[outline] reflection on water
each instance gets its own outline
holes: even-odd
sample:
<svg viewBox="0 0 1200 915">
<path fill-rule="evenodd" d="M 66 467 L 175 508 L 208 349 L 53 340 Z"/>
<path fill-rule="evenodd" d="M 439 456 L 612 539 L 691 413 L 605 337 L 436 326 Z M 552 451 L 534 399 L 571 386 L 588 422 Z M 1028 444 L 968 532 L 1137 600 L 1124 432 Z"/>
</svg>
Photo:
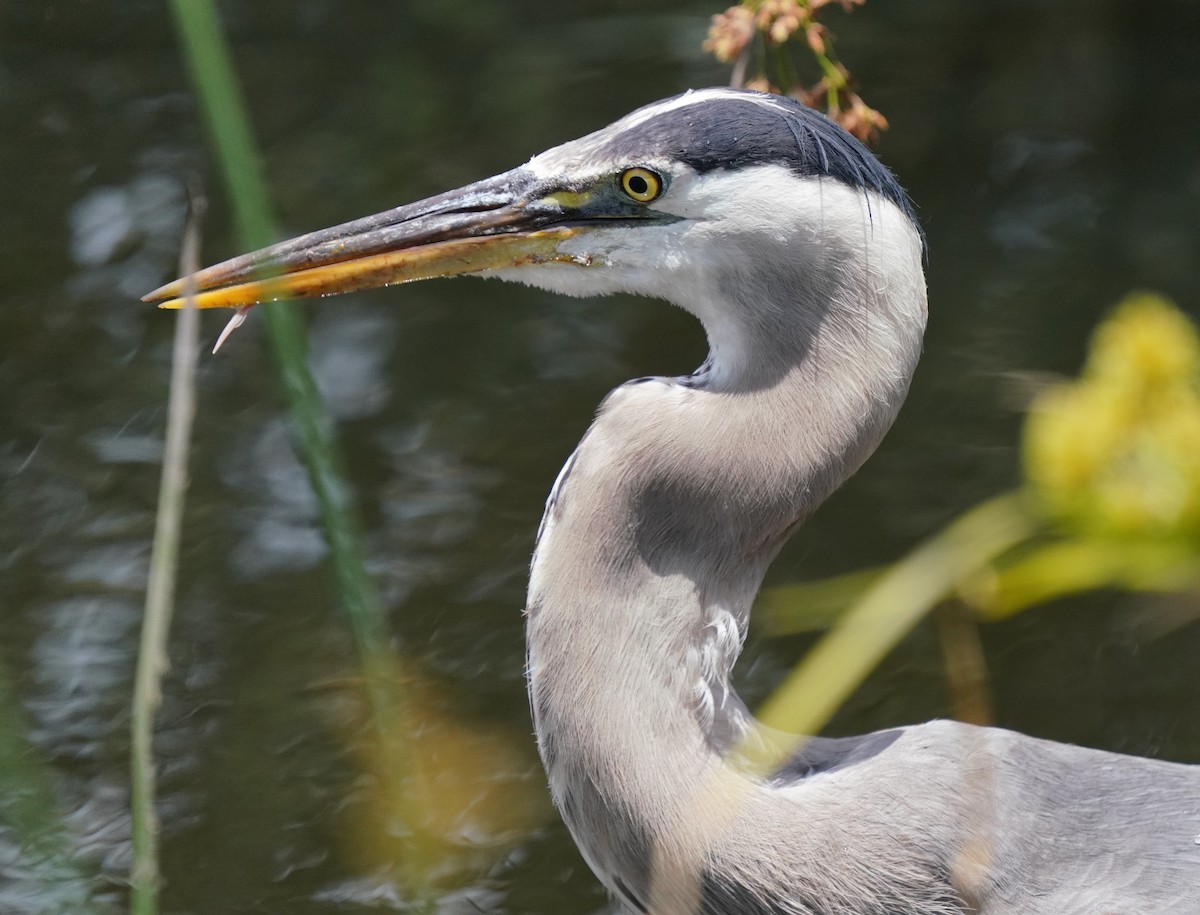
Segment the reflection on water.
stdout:
<svg viewBox="0 0 1200 915">
<path fill-rule="evenodd" d="M 312 568 L 324 559 L 328 551 L 319 529 L 317 500 L 309 486 L 306 472 L 293 450 L 289 425 L 284 417 L 275 417 L 249 432 L 251 439 L 239 443 L 220 459 L 221 475 L 224 482 L 241 495 L 242 504 L 251 510 L 238 513 L 238 520 L 245 529 L 231 557 L 233 569 L 243 578 L 260 578 L 273 572 Z"/>
<path fill-rule="evenodd" d="M 117 899 L 127 863 L 127 705 L 157 480 L 171 322 L 135 299 L 174 272 L 186 179 L 201 174 L 211 195 L 206 261 L 233 254 L 227 218 L 164 11 L 158 3 L 7 5 L 0 15 L 0 108 L 10 131 L 0 153 L 8 180 L 0 231 L 0 673 L 13 684 L 25 731 L 48 771 L 67 829 L 102 895 Z M 1119 3 L 949 5 L 911 0 L 873 0 L 852 17 L 831 18 L 841 52 L 893 125 L 881 152 L 914 194 L 929 235 L 932 320 L 924 363 L 900 422 L 879 455 L 801 534 L 773 570 L 776 581 L 824 575 L 890 560 L 963 508 L 1017 480 L 1016 416 L 1001 407 L 1001 377 L 1015 370 L 1077 371 L 1089 327 L 1130 288 L 1158 288 L 1194 312 L 1200 249 L 1200 168 L 1177 122 L 1200 103 L 1191 54 L 1197 11 L 1170 2 L 1134 12 Z M 627 376 L 690 370 L 704 355 L 697 331 L 671 308 L 627 298 L 572 302 L 496 283 L 459 280 L 311 305 L 313 368 L 338 420 L 395 640 L 415 667 L 436 673 L 438 713 L 456 745 L 494 732 L 516 751 L 476 797 L 516 792 L 533 746 L 521 679 L 523 582 L 542 499 L 603 392 Z M 404 907 L 410 898 L 387 872 L 348 851 L 346 815 L 372 803 L 352 711 L 332 698 L 356 666 L 337 608 L 306 478 L 293 456 L 273 370 L 251 323 L 219 356 L 203 360 L 180 598 L 159 733 L 167 911 L 323 913 Z M 231 32 L 275 196 L 290 231 L 325 226 L 513 166 L 540 149 L 602 125 L 638 104 L 723 77 L 698 49 L 715 4 L 677 0 L 648 13 L 619 0 L 543 9 L 534 20 L 495 0 L 397 5 L 313 2 L 228 7 Z M 1131 751 L 1200 759 L 1196 626 L 1157 642 L 1129 627 L 1124 607 L 1101 601 L 1028 616 L 984 630 L 999 722 L 1044 736 Z M 606 902 L 554 818 L 478 868 L 477 878 L 439 900 L 437 912 L 601 912 Z M 836 719 L 835 731 L 857 731 L 946 714 L 948 703 L 931 633 L 919 629 Z M 9 822 L 0 822 L 0 912 L 52 911 Z M 760 697 L 804 644 L 754 642 L 741 669 L 747 695 Z"/>
<path fill-rule="evenodd" d="M 1043 251 L 1065 245 L 1070 238 L 1093 228 L 1102 210 L 1094 189 L 1086 179 L 1087 161 L 1095 152 L 1088 145 L 1076 139 L 1049 138 L 1010 134 L 997 143 L 989 174 L 1004 199 L 991 218 L 990 236 L 1005 253 L 1018 253 L 1023 250 Z"/>
<path fill-rule="evenodd" d="M 398 333 L 398 319 L 395 314 L 358 308 L 351 304 L 347 307 L 321 311 L 314 317 L 310 339 L 310 364 L 319 390 L 333 416 L 342 421 L 364 419 L 379 413 L 386 405 L 391 393 L 387 373 Z"/>
</svg>

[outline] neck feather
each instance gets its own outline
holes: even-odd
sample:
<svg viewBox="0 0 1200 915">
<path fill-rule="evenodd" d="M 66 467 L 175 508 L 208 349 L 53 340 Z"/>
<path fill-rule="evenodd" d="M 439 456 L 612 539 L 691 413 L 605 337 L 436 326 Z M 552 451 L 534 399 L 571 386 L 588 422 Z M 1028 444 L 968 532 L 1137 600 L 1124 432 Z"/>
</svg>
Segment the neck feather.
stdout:
<svg viewBox="0 0 1200 915">
<path fill-rule="evenodd" d="M 823 301 L 766 308 L 780 320 L 763 322 L 726 347 L 709 327 L 713 367 L 691 378 L 632 381 L 611 393 L 552 492 L 532 568 L 527 621 L 529 688 L 540 748 L 556 802 L 594 870 L 613 887 L 644 878 L 648 846 L 686 827 L 691 787 L 719 764 L 729 745 L 754 724 L 728 681 L 745 634 L 750 606 L 769 562 L 799 523 L 867 458 L 890 425 L 903 399 L 919 352 L 925 302 L 918 260 L 913 281 L 883 297 L 837 286 L 813 287 Z M 807 320 L 783 319 L 799 308 Z M 755 352 L 754 361 L 726 354 Z"/>
</svg>

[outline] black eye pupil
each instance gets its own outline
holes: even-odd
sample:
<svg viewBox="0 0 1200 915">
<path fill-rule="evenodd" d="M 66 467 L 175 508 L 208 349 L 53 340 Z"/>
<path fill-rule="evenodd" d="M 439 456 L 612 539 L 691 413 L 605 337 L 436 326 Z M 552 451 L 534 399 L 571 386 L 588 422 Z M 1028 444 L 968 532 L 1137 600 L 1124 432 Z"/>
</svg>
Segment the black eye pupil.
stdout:
<svg viewBox="0 0 1200 915">
<path fill-rule="evenodd" d="M 638 175 L 633 175 L 628 180 L 628 187 L 634 193 L 639 195 L 646 194 L 649 190 L 649 185 L 645 177 Z"/>
</svg>

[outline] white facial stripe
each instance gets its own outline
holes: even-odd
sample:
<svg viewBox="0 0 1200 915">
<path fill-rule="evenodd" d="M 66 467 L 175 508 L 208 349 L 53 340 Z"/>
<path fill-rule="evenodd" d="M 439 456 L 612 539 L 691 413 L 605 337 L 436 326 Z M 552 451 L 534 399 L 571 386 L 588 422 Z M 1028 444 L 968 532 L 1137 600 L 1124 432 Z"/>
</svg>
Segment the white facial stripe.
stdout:
<svg viewBox="0 0 1200 915">
<path fill-rule="evenodd" d="M 616 135 L 637 127 L 656 117 L 671 111 L 716 99 L 728 98 L 761 105 L 765 107 L 775 107 L 771 97 L 749 94 L 742 90 L 718 87 L 698 90 L 690 90 L 682 95 L 659 103 L 653 104 L 642 110 L 637 111 L 614 123 L 609 129 Z"/>
<path fill-rule="evenodd" d="M 750 94 L 740 90 L 719 87 L 697 90 L 690 90 L 680 96 L 650 105 L 627 116 L 607 127 L 592 134 L 546 151 L 532 158 L 526 166 L 539 180 L 561 175 L 564 157 L 569 161 L 604 143 L 610 142 L 616 136 L 639 127 L 651 120 L 669 112 L 717 99 L 726 98 L 747 102 L 770 108 L 775 107 L 774 97 Z"/>
</svg>

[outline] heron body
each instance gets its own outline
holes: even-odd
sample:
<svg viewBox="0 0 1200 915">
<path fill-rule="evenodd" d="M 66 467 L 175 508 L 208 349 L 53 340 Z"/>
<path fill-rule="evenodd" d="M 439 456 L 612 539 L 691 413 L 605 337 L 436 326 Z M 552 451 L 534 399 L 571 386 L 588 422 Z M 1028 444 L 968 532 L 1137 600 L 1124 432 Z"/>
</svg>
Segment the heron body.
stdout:
<svg viewBox="0 0 1200 915">
<path fill-rule="evenodd" d="M 809 740 L 796 757 L 764 774 L 736 764 L 742 750 L 769 739 L 729 684 L 753 600 L 768 564 L 791 533 L 876 448 L 904 399 L 920 350 L 926 315 L 922 237 L 904 191 L 868 151 L 825 118 L 786 99 L 716 88 L 646 106 L 598 133 L 553 149 L 496 178 L 230 261 L 198 274 L 199 304 L 241 306 L 285 293 L 312 295 L 458 273 L 481 273 L 575 295 L 633 292 L 668 300 L 696 315 L 708 334 L 710 358 L 690 377 L 638 379 L 613 390 L 550 493 L 532 565 L 527 610 L 529 691 L 539 746 L 555 801 L 592 870 L 631 909 L 663 915 L 799 915 L 1200 913 L 1200 768 L 1050 743 L 1007 731 L 940 721 L 853 738 Z M 267 284 L 249 277 L 263 267 L 283 275 Z M 179 282 L 156 294 L 179 294 Z"/>
</svg>

